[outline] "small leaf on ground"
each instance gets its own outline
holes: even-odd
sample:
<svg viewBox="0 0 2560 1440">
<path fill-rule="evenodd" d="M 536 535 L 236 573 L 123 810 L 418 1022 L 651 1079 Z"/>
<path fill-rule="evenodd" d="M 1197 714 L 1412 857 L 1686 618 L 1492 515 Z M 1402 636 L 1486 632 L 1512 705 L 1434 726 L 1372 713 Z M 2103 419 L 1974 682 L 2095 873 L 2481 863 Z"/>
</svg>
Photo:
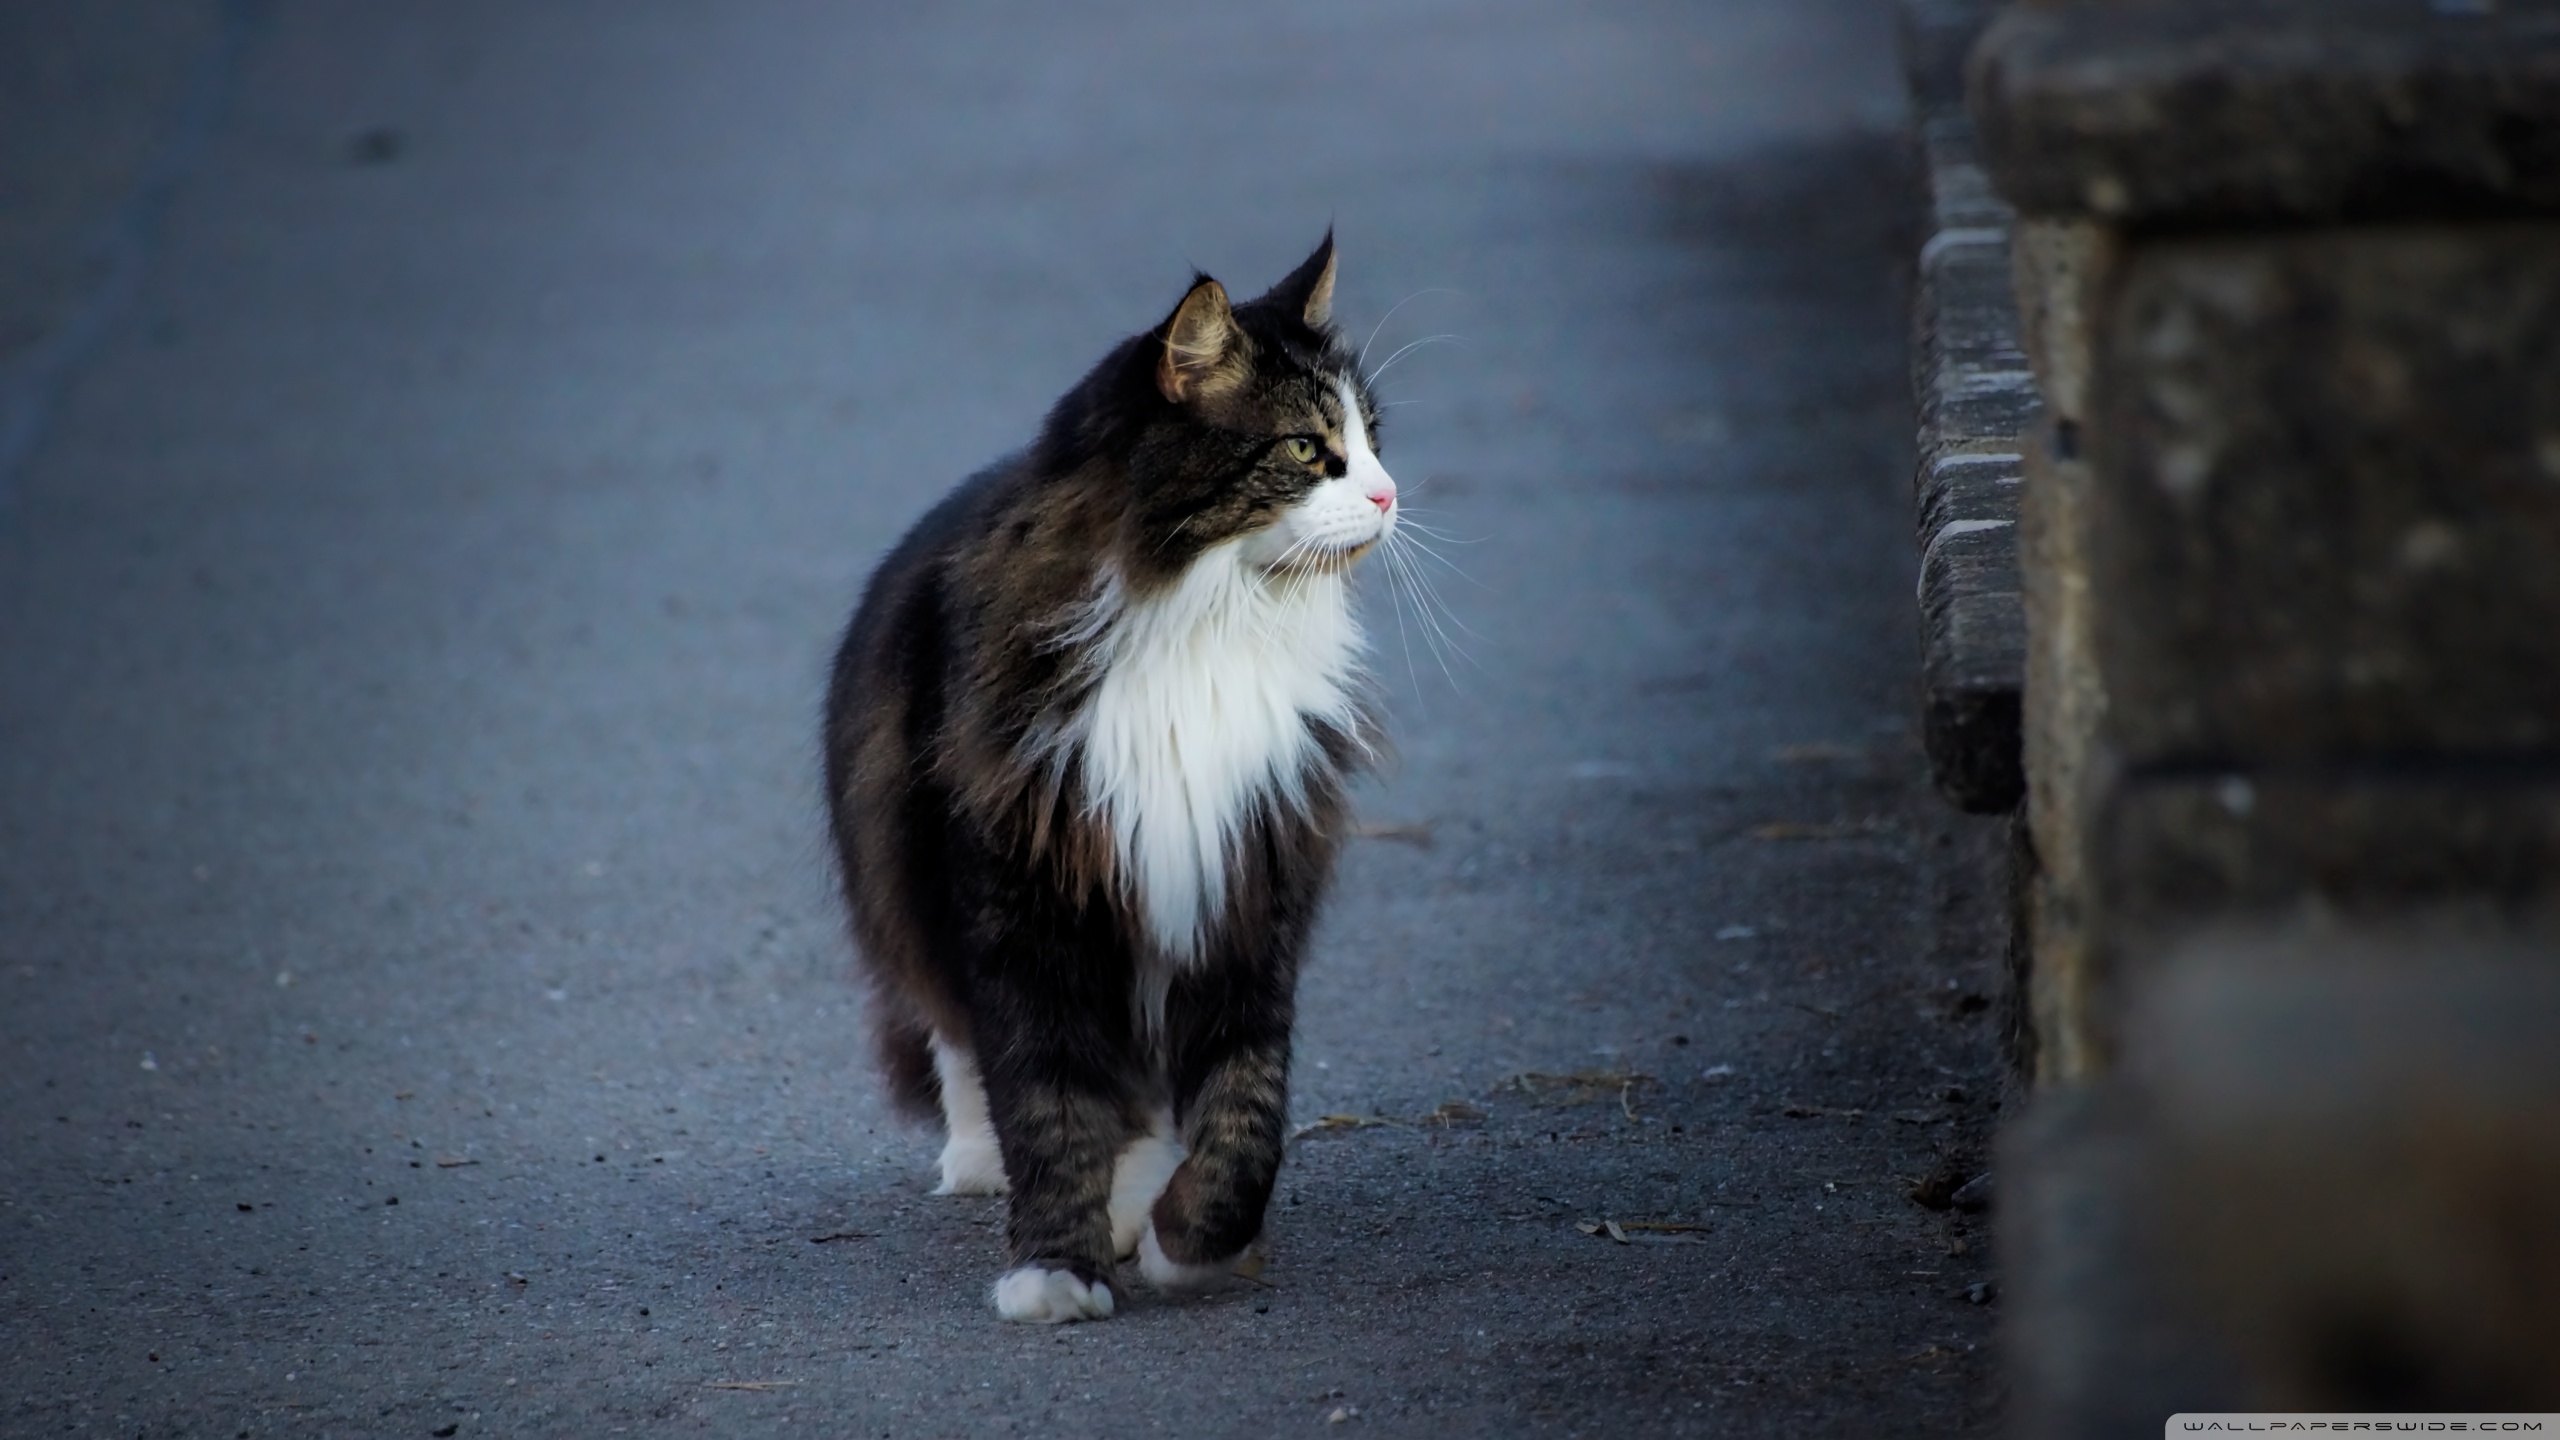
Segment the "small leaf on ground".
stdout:
<svg viewBox="0 0 2560 1440">
<path fill-rule="evenodd" d="M 1328 1114 L 1295 1128 L 1289 1137 L 1292 1141 L 1310 1136 L 1340 1133 L 1393 1125 L 1398 1123 L 1385 1117 Z"/>
<path fill-rule="evenodd" d="M 1697 1222 L 1653 1221 L 1583 1220 L 1574 1226 L 1581 1234 L 1606 1238 L 1621 1245 L 1638 1243 L 1637 1236 L 1645 1237 L 1652 1243 L 1704 1243 L 1686 1239 L 1692 1235 L 1712 1233 L 1712 1225 Z"/>
<path fill-rule="evenodd" d="M 1957 1194 L 1984 1171 L 1970 1156 L 1946 1156 L 1930 1174 L 1908 1184 L 1904 1192 L 1907 1198 L 1930 1210 L 1943 1211 L 1953 1207 Z"/>
<path fill-rule="evenodd" d="M 1420 849 L 1431 849 L 1434 844 L 1434 822 L 1382 823 L 1362 821 L 1353 824 L 1352 833 L 1356 838 L 1370 839 L 1409 844 Z"/>
<path fill-rule="evenodd" d="M 1527 1071 L 1506 1078 L 1492 1088 L 1526 1095 L 1534 1105 L 1544 1108 L 1565 1108 L 1615 1099 L 1625 1105 L 1634 1092 L 1660 1084 L 1653 1076 L 1639 1071 L 1593 1069 L 1563 1073 Z"/>
</svg>

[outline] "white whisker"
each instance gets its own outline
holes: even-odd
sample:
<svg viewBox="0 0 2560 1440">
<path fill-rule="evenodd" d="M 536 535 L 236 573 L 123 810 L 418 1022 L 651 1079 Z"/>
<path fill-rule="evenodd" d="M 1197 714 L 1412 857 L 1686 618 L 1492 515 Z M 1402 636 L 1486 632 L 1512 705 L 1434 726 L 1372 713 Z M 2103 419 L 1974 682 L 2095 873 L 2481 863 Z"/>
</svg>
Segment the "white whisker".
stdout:
<svg viewBox="0 0 2560 1440">
<path fill-rule="evenodd" d="M 1399 509 L 1398 528 L 1413 531 L 1429 539 L 1440 543 L 1458 545 L 1473 545 L 1485 543 L 1486 536 L 1462 536 L 1438 529 L 1413 518 L 1413 512 Z"/>
<path fill-rule="evenodd" d="M 1477 663 L 1472 656 L 1440 622 L 1444 616 L 1447 624 L 1475 639 L 1482 640 L 1483 636 L 1464 623 L 1439 595 L 1418 563 L 1409 552 L 1403 557 L 1407 572 L 1421 591 L 1428 595 L 1439 614 L 1426 616 L 1441 639 L 1447 643 L 1450 649 L 1471 664 Z M 1428 549 L 1409 537 L 1404 537 L 1414 553 L 1433 554 Z M 1463 577 L 1485 589 L 1462 571 L 1455 571 Z M 1434 555 L 1445 566 L 1449 562 Z"/>
<path fill-rule="evenodd" d="M 1464 343 L 1460 336 L 1453 334 L 1437 334 L 1420 338 L 1399 348 L 1368 377 L 1373 383 L 1382 377 L 1407 354 L 1415 350 L 1436 342 Z"/>
<path fill-rule="evenodd" d="M 1423 296 L 1438 293 L 1458 293 L 1445 287 L 1428 287 L 1412 293 L 1392 306 L 1373 327 L 1372 334 L 1365 340 L 1355 360 L 1355 365 L 1364 365 L 1366 355 L 1385 324 L 1406 304 Z"/>
<path fill-rule="evenodd" d="M 1454 690 L 1464 693 L 1447 658 L 1453 652 L 1471 664 L 1476 663 L 1472 655 L 1449 634 L 1434 611 L 1446 611 L 1447 607 L 1414 565 L 1410 554 L 1391 537 L 1385 552 L 1390 572 L 1411 592 L 1426 644 Z"/>
</svg>

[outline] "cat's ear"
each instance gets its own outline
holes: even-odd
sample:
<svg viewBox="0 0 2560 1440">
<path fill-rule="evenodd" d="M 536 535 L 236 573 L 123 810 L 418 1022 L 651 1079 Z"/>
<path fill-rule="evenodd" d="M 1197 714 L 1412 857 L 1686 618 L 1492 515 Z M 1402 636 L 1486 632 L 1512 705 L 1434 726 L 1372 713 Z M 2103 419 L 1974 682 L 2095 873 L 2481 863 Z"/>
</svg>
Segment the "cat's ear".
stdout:
<svg viewBox="0 0 2560 1440">
<path fill-rule="evenodd" d="M 1157 365 L 1157 385 L 1166 399 L 1178 404 L 1222 394 L 1239 386 L 1247 376 L 1247 340 L 1235 320 L 1227 294 L 1219 283 L 1203 275 L 1195 279 L 1195 284 L 1163 327 L 1163 347 Z"/>
<path fill-rule="evenodd" d="M 1309 329 L 1322 330 L 1329 326 L 1335 283 L 1335 245 L 1330 227 L 1323 240 L 1311 256 L 1256 303 L 1298 315 Z"/>
</svg>

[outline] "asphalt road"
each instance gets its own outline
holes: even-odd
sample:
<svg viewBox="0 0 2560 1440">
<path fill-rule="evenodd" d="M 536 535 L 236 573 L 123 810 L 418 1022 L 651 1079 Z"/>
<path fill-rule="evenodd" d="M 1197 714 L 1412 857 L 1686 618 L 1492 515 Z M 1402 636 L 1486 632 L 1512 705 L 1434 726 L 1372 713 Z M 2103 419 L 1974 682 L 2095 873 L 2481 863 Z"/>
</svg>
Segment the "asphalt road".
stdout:
<svg viewBox="0 0 2560 1440">
<path fill-rule="evenodd" d="M 34 124 L 0 124 L 1 253 L 0 352 L 22 454 L 0 453 L 0 1433 L 133 1435 L 1079 1434 L 1972 1435 L 1994 1426 L 1983 1222 L 1906 1199 L 1913 1178 L 1962 1172 L 1997 1117 L 1996 837 L 1929 794 L 1916 747 L 1903 293 L 1912 206 L 1884 0 L 1246 7 L 941 5 L 891 15 L 805 0 L 197 4 L 96 0 L 146 20 L 81 37 Z M 870 562 L 945 486 L 1008 447 L 1107 344 L 1166 312 L 1197 265 L 1251 293 L 1303 255 L 1330 222 L 1342 243 L 1341 315 L 1387 356 L 1385 458 L 1455 567 L 1438 579 L 1456 656 L 1369 577 L 1402 758 L 1369 790 L 1304 994 L 1297 1141 L 1274 1208 L 1265 1287 L 1052 1331 L 998 1324 L 983 1297 L 1001 1262 L 998 1202 L 928 1197 L 936 1137 L 896 1125 L 874 1096 L 821 836 L 813 733 L 825 655 Z M 83 5 L 17 0 L 0 33 L 51 36 Z"/>
</svg>

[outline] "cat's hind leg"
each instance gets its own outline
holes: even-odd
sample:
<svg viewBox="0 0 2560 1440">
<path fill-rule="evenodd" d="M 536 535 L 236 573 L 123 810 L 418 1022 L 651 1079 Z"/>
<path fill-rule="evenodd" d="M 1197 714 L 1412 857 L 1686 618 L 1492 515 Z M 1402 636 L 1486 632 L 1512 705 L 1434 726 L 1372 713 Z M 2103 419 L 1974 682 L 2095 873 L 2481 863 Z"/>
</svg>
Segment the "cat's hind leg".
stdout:
<svg viewBox="0 0 2560 1440">
<path fill-rule="evenodd" d="M 1171 1112 L 1160 1110 L 1151 1120 L 1150 1128 L 1123 1148 L 1115 1165 L 1109 1208 L 1114 1255 L 1124 1259 L 1137 1254 L 1154 1204 L 1184 1156 L 1174 1136 Z"/>
<path fill-rule="evenodd" d="M 933 1193 L 943 1195 L 986 1195 L 1003 1193 L 1008 1188 L 1000 1150 L 991 1120 L 988 1097 L 972 1050 L 936 1035 L 932 1041 L 932 1052 L 948 1139 L 939 1158 L 940 1182 Z"/>
</svg>

